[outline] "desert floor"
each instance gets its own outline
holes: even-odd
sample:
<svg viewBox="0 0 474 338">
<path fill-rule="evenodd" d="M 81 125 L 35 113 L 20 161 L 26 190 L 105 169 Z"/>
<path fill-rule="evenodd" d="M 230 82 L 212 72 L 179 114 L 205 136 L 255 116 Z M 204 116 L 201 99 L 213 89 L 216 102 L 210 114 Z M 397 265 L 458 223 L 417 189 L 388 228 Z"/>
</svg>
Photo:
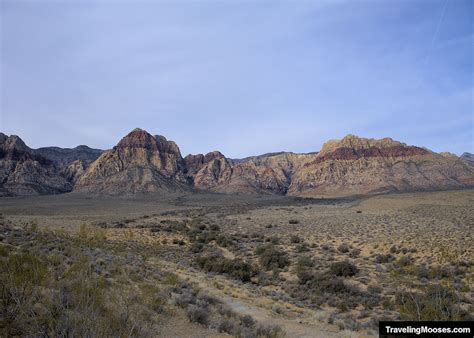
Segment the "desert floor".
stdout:
<svg viewBox="0 0 474 338">
<path fill-rule="evenodd" d="M 243 315 L 250 315 L 256 323 L 283 329 L 268 335 L 294 337 L 339 337 L 376 335 L 377 320 L 411 318 L 415 316 L 447 316 L 451 319 L 466 319 L 473 314 L 474 212 L 474 190 L 409 193 L 335 199 L 309 199 L 269 196 L 223 195 L 206 193 L 132 198 L 96 197 L 74 194 L 0 199 L 0 212 L 2 216 L 1 245 L 12 252 L 30 250 L 49 261 L 54 253 L 66 270 L 75 263 L 66 253 L 68 249 L 53 243 L 75 243 L 77 251 L 88 256 L 98 275 L 107 279 L 111 287 L 127 285 L 127 293 L 133 294 L 133 285 L 156 284 L 165 309 L 149 316 L 156 317 L 148 327 L 152 335 L 198 337 L 256 334 L 248 328 L 258 324 L 243 324 Z M 439 286 L 450 301 L 450 310 L 439 314 L 435 310 L 420 314 L 413 312 L 413 305 L 402 296 L 415 295 L 412 299 L 427 308 L 432 294 Z M 209 319 L 202 321 L 189 314 L 190 308 L 208 311 Z M 184 302 L 187 285 L 196 290 L 197 298 Z M 199 296 L 203 294 L 218 300 L 199 305 Z M 337 270 L 337 263 L 348 265 L 348 270 Z M 109 267 L 113 265 L 122 272 L 116 276 Z M 135 272 L 141 276 L 136 279 L 126 277 Z M 52 290 L 53 281 L 47 283 Z M 138 273 L 134 264 L 140 265 Z M 226 310 L 233 315 L 223 315 Z M 156 271 L 156 278 L 149 277 Z"/>
</svg>

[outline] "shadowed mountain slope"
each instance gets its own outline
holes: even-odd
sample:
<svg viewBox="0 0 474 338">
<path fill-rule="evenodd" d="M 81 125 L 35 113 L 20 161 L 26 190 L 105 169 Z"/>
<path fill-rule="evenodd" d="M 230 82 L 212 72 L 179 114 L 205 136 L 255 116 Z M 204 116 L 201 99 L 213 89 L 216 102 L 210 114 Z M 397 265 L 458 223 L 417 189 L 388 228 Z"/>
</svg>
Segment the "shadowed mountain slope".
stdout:
<svg viewBox="0 0 474 338">
<path fill-rule="evenodd" d="M 72 190 L 72 185 L 61 173 L 60 169 L 55 165 L 53 161 L 29 148 L 18 136 L 14 135 L 8 136 L 0 132 L 0 196 L 21 195 L 53 194 L 66 192 Z"/>
</svg>

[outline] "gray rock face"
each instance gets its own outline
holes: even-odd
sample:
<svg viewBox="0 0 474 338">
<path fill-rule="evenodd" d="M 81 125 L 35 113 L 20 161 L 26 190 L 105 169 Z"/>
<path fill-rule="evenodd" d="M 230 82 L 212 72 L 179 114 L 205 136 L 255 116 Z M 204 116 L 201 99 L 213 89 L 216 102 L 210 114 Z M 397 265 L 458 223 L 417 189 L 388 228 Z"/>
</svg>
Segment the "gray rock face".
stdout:
<svg viewBox="0 0 474 338">
<path fill-rule="evenodd" d="M 72 149 L 53 147 L 34 149 L 29 148 L 18 136 L 14 135 L 8 136 L 0 132 L 0 196 L 28 195 L 49 194 L 57 194 L 71 191 L 77 176 L 84 168 L 98 157 L 102 151 L 84 146 L 80 146 Z M 82 165 L 79 165 L 74 161 L 80 161 Z"/>
<path fill-rule="evenodd" d="M 31 149 L 16 135 L 8 136 L 1 134 L 0 137 L 0 195 L 6 196 L 17 195 L 58 194 L 72 190 L 72 185 L 66 178 L 61 175 L 60 170 L 56 167 L 52 161 L 36 153 Z"/>
<path fill-rule="evenodd" d="M 460 158 L 464 161 L 474 165 L 474 154 L 468 153 L 470 152 L 466 152 L 462 154 Z"/>
<path fill-rule="evenodd" d="M 37 154 L 50 160 L 57 166 L 61 169 L 64 170 L 74 162 L 78 160 L 84 163 L 88 164 L 95 160 L 100 156 L 103 151 L 98 149 L 94 149 L 84 145 L 81 145 L 74 148 L 45 147 L 33 150 L 35 154 Z"/>
</svg>

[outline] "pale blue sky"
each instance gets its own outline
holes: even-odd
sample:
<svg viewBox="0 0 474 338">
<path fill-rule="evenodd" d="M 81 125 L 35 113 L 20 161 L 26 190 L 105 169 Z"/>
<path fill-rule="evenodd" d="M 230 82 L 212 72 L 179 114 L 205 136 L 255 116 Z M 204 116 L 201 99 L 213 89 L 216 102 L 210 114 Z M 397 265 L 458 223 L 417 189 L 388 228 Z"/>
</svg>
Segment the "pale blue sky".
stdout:
<svg viewBox="0 0 474 338">
<path fill-rule="evenodd" d="M 239 157 L 281 150 L 300 152 L 318 151 L 325 140 L 342 137 L 349 133 L 367 137 L 388 137 L 439 151 L 474 152 L 473 69 L 473 0 L 373 1 L 104 1 L 36 1 L 0 0 L 1 16 L 0 132 L 19 135 L 32 147 L 53 145 L 71 147 L 82 144 L 100 148 L 111 148 L 124 135 L 137 126 L 175 140 L 184 154 L 219 150 L 229 157 Z"/>
</svg>

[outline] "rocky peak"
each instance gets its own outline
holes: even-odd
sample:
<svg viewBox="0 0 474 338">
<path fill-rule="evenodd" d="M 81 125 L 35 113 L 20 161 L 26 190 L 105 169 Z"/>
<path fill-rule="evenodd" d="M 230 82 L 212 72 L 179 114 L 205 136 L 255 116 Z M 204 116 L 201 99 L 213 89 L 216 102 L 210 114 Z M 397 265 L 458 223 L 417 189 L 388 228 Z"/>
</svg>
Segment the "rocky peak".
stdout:
<svg viewBox="0 0 474 338">
<path fill-rule="evenodd" d="M 89 166 L 76 182 L 75 191 L 93 192 L 111 194 L 121 194 L 180 190 L 185 188 L 186 179 L 184 175 L 184 163 L 177 145 L 173 142 L 160 135 L 154 136 L 144 130 L 136 128 L 120 140 L 113 149 L 103 152 L 101 156 Z M 77 166 L 80 172 L 81 167 Z"/>
<path fill-rule="evenodd" d="M 0 159 L 14 160 L 16 161 L 20 160 L 33 159 L 35 157 L 31 149 L 25 144 L 21 138 L 15 135 L 7 136 L 3 134 L 0 137 Z M 39 158 L 42 162 L 45 159 Z"/>
<path fill-rule="evenodd" d="M 1 145 L 7 140 L 8 136 L 0 132 L 0 145 Z"/>
<path fill-rule="evenodd" d="M 390 138 L 375 139 L 371 138 L 365 138 L 359 137 L 355 135 L 350 134 L 339 140 L 331 140 L 325 143 L 321 149 L 320 154 L 330 153 L 338 148 L 348 148 L 356 150 L 367 149 L 374 147 L 379 148 L 386 148 L 400 146 L 406 146 L 406 144 L 396 141 Z"/>
<path fill-rule="evenodd" d="M 318 155 L 316 162 L 324 161 L 329 159 L 334 160 L 354 160 L 363 157 L 402 157 L 420 155 L 426 155 L 430 153 L 427 149 L 411 146 L 409 146 L 404 143 L 398 142 L 390 138 L 374 139 L 363 138 L 353 135 L 348 135 L 340 140 L 332 140 L 325 143 Z"/>
<path fill-rule="evenodd" d="M 156 135 L 153 137 L 155 137 L 157 144 L 158 150 L 162 153 L 173 154 L 178 157 L 182 159 L 182 156 L 179 148 L 175 142 L 170 140 L 167 140 L 165 136 L 160 135 Z"/>
<path fill-rule="evenodd" d="M 204 156 L 204 162 L 206 163 L 216 159 L 221 159 L 226 157 L 220 152 L 218 151 L 213 151 L 211 152 L 210 152 L 205 155 Z"/>
<path fill-rule="evenodd" d="M 115 148 L 143 148 L 153 150 L 158 150 L 157 141 L 153 136 L 144 130 L 139 128 L 136 128 L 133 130 L 119 141 Z"/>
<path fill-rule="evenodd" d="M 3 147 L 5 151 L 13 150 L 18 151 L 29 151 L 30 149 L 19 136 L 15 135 L 10 135 L 12 136 L 7 137 L 3 143 Z"/>
<path fill-rule="evenodd" d="M 185 165 L 187 169 L 190 173 L 198 171 L 200 169 L 206 164 L 214 160 L 219 159 L 225 159 L 225 157 L 221 152 L 217 151 L 213 151 L 206 154 L 205 155 L 201 154 L 194 155 L 190 154 L 185 157 L 184 159 Z"/>
<path fill-rule="evenodd" d="M 204 155 L 202 154 L 192 155 L 194 154 L 188 154 L 184 159 L 186 166 L 186 167 L 190 168 L 192 167 L 196 167 L 200 165 L 204 164 Z"/>
<path fill-rule="evenodd" d="M 52 161 L 51 161 L 27 146 L 20 137 L 13 135 L 7 137 L 3 133 L 0 136 L 0 195 L 26 195 L 60 193 L 70 191 L 72 187 L 70 183 L 61 174 Z"/>
<path fill-rule="evenodd" d="M 89 147 L 86 145 L 79 145 L 74 148 L 72 149 L 79 151 L 90 151 L 95 149 Z"/>
</svg>

